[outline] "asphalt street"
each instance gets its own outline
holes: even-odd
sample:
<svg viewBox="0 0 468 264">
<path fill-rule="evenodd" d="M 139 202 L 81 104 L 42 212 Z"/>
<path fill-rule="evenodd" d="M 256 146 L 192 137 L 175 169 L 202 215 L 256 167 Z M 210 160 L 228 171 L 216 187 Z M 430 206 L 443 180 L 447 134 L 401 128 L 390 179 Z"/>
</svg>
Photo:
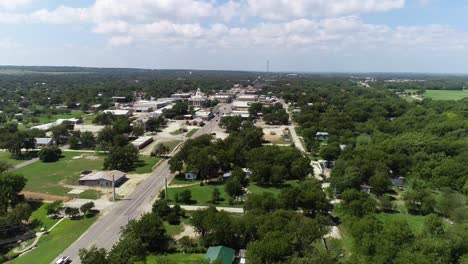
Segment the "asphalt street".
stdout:
<svg viewBox="0 0 468 264">
<path fill-rule="evenodd" d="M 137 219 L 143 214 L 150 211 L 152 204 L 159 192 L 164 186 L 166 177 L 169 183 L 175 175 L 170 172 L 168 162 L 166 159 L 156 168 L 148 179 L 138 185 L 132 193 L 124 200 L 119 201 L 106 210 L 92 226 L 76 241 L 61 254 L 57 258 L 61 256 L 70 256 L 73 263 L 81 263 L 78 253 L 81 248 L 91 248 L 93 245 L 99 248 L 111 249 L 114 244 L 119 240 L 121 229 L 132 219 Z M 219 123 L 221 117 L 215 116 L 211 121 L 207 122 L 205 126 L 199 129 L 191 138 L 195 138 L 204 134 L 210 134 Z M 223 112 L 224 107 L 220 106 L 217 111 Z"/>
</svg>

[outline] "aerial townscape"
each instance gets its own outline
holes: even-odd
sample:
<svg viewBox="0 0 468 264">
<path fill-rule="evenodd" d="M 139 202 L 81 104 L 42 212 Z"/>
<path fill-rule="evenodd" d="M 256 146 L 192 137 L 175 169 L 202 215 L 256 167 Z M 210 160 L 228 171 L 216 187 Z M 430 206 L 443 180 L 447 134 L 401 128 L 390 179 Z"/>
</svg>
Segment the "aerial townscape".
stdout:
<svg viewBox="0 0 468 264">
<path fill-rule="evenodd" d="M 0 263 L 19 264 L 441 264 L 468 264 L 468 77 L 465 57 L 468 51 L 467 3 L 448 3 L 444 1 L 366 0 L 309 1 L 267 0 L 114 0 L 60 1 L 0 0 L 0 173 Z"/>
</svg>

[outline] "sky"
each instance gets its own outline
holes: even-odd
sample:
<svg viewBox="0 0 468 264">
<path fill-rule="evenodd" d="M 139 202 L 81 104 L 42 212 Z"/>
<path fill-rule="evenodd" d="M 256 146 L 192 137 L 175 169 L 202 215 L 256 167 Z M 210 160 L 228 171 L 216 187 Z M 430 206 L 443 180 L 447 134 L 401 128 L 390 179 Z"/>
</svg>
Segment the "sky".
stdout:
<svg viewBox="0 0 468 264">
<path fill-rule="evenodd" d="M 165 69 L 252 70 L 260 71 L 266 70 L 266 61 L 270 59 L 270 70 L 275 71 L 304 72 L 416 72 L 439 73 L 468 73 L 468 1 L 464 0 L 61 0 L 0 0 L 0 65 L 90 66 L 95 67 L 123 67 Z"/>
</svg>

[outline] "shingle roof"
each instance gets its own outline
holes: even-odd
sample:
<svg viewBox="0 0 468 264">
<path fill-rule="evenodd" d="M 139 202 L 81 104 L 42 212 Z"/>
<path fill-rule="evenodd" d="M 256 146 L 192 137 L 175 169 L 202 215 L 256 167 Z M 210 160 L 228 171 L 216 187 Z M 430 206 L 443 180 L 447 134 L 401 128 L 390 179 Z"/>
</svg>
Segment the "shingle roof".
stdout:
<svg viewBox="0 0 468 264">
<path fill-rule="evenodd" d="M 204 259 L 208 259 L 212 264 L 215 260 L 219 259 L 221 260 L 223 264 L 232 264 L 235 256 L 235 250 L 228 247 L 222 246 L 218 246 L 216 247 L 210 247 L 204 257 Z"/>
</svg>

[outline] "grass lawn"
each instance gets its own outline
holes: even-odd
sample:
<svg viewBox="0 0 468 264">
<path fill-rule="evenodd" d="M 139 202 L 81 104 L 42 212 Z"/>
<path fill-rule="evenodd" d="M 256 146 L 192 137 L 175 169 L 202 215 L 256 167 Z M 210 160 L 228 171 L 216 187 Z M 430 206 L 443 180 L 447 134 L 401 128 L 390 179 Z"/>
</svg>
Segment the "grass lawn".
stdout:
<svg viewBox="0 0 468 264">
<path fill-rule="evenodd" d="M 34 227 L 35 232 L 40 231 L 41 227 L 44 227 L 46 229 L 52 228 L 51 227 L 60 220 L 56 219 L 50 219 L 47 215 L 46 208 L 46 204 L 42 203 L 30 203 L 30 204 L 34 211 L 31 215 L 30 220 L 34 222 L 35 228 Z"/>
<path fill-rule="evenodd" d="M 45 193 L 53 195 L 60 195 L 65 196 L 69 189 L 62 186 L 62 184 L 76 184 L 76 182 L 79 178 L 80 173 L 85 170 L 97 170 L 102 169 L 104 157 L 96 157 L 92 154 L 87 153 L 87 155 L 94 157 L 96 159 L 89 159 L 83 158 L 77 159 L 73 159 L 73 157 L 79 156 L 83 153 L 73 152 L 63 152 L 64 157 L 57 162 L 51 163 L 37 162 L 22 168 L 15 171 L 16 173 L 24 175 L 28 181 L 24 190 L 27 191 Z"/>
<path fill-rule="evenodd" d="M 424 96 L 435 100 L 460 100 L 468 97 L 468 91 L 454 90 L 427 90 Z"/>
<path fill-rule="evenodd" d="M 277 195 L 282 191 L 280 190 L 289 186 L 295 186 L 299 185 L 299 181 L 295 180 L 290 180 L 292 181 L 286 181 L 283 185 L 275 186 L 270 186 L 266 187 L 257 185 L 251 182 L 247 188 L 251 193 L 257 194 L 261 194 L 265 192 L 269 192 L 274 194 Z"/>
<path fill-rule="evenodd" d="M 377 214 L 377 218 L 384 223 L 397 220 L 402 220 L 407 222 L 412 230 L 415 234 L 419 234 L 422 232 L 425 220 L 426 220 L 427 216 L 414 215 L 398 213 L 393 214 L 383 213 L 379 213 L 381 214 Z"/>
<path fill-rule="evenodd" d="M 67 219 L 62 222 L 48 234 L 43 236 L 38 243 L 38 247 L 25 255 L 14 260 L 10 263 L 13 264 L 48 263 L 52 262 L 61 253 L 84 233 L 93 223 L 96 219 L 96 216 L 91 218 L 87 218 L 80 220 L 71 220 Z"/>
<path fill-rule="evenodd" d="M 100 192 L 96 190 L 88 189 L 90 190 L 86 190 L 82 193 L 78 195 L 79 198 L 84 199 L 97 199 L 102 195 L 101 192 Z"/>
<path fill-rule="evenodd" d="M 150 255 L 147 259 L 146 263 L 149 264 L 192 264 L 196 261 L 204 258 L 204 254 L 190 254 L 176 253 L 178 254 L 160 255 Z"/>
<path fill-rule="evenodd" d="M 62 186 L 65 184 L 72 185 L 76 185 L 79 178 L 80 173 L 85 170 L 102 170 L 105 156 L 103 155 L 96 155 L 92 153 L 68 152 L 64 152 L 63 157 L 58 162 L 50 163 L 37 162 L 17 170 L 14 172 L 24 175 L 28 181 L 24 190 L 55 195 L 68 196 L 67 192 L 71 189 Z M 152 172 L 152 167 L 156 164 L 157 160 L 156 158 L 148 157 L 141 157 L 137 168 L 132 173 L 140 174 Z M 81 198 L 96 199 L 99 195 L 98 191 L 88 190 L 78 196 Z M 83 154 L 90 158 L 73 159 L 73 158 L 81 155 Z"/>
<path fill-rule="evenodd" d="M 93 123 L 94 117 L 95 119 L 96 114 L 90 114 L 82 116 L 83 120 L 83 124 L 88 125 L 94 125 Z"/>
<path fill-rule="evenodd" d="M 182 130 L 179 129 L 171 132 L 169 133 L 172 135 L 180 135 L 184 133 Z"/>
<path fill-rule="evenodd" d="M 173 140 L 175 141 L 169 141 L 161 143 L 163 144 L 169 148 L 169 153 L 171 153 L 177 145 L 178 145 L 183 141 L 177 140 Z"/>
<path fill-rule="evenodd" d="M 191 130 L 186 134 L 186 137 L 190 137 L 198 131 L 199 129 L 196 128 Z"/>
<path fill-rule="evenodd" d="M 6 151 L 0 151 L 0 160 L 5 161 L 9 164 L 13 166 L 14 166 L 23 162 L 27 160 L 21 160 L 15 159 L 11 157 L 11 153 Z"/>
<path fill-rule="evenodd" d="M 217 187 L 220 192 L 222 201 L 221 200 L 216 206 L 230 206 L 228 203 L 229 196 L 224 190 L 224 184 L 216 185 L 207 185 L 201 186 L 197 184 L 193 186 L 181 188 L 171 188 L 169 187 L 168 191 L 168 195 L 171 200 L 175 202 L 175 197 L 176 193 L 179 193 L 186 190 L 190 190 L 192 194 L 193 205 L 211 205 L 211 199 L 213 190 Z"/>
<path fill-rule="evenodd" d="M 190 220 L 190 215 L 188 211 L 186 214 L 186 218 L 180 218 L 180 222 L 181 221 L 179 225 L 171 225 L 167 222 L 165 220 L 164 225 L 164 226 L 167 232 L 167 234 L 171 236 L 171 237 L 179 234 L 184 231 L 183 226 L 185 224 L 189 224 Z"/>
<path fill-rule="evenodd" d="M 53 122 L 59 119 L 79 118 L 80 117 L 82 116 L 83 112 L 80 110 L 73 110 L 69 113 L 65 113 L 52 115 L 42 115 L 37 117 L 41 125 L 42 124 Z"/>
<path fill-rule="evenodd" d="M 141 156 L 140 155 L 140 159 L 138 165 L 137 163 L 137 168 L 130 172 L 130 173 L 143 174 L 147 173 L 151 173 L 153 167 L 160 159 L 155 157 Z"/>
</svg>

